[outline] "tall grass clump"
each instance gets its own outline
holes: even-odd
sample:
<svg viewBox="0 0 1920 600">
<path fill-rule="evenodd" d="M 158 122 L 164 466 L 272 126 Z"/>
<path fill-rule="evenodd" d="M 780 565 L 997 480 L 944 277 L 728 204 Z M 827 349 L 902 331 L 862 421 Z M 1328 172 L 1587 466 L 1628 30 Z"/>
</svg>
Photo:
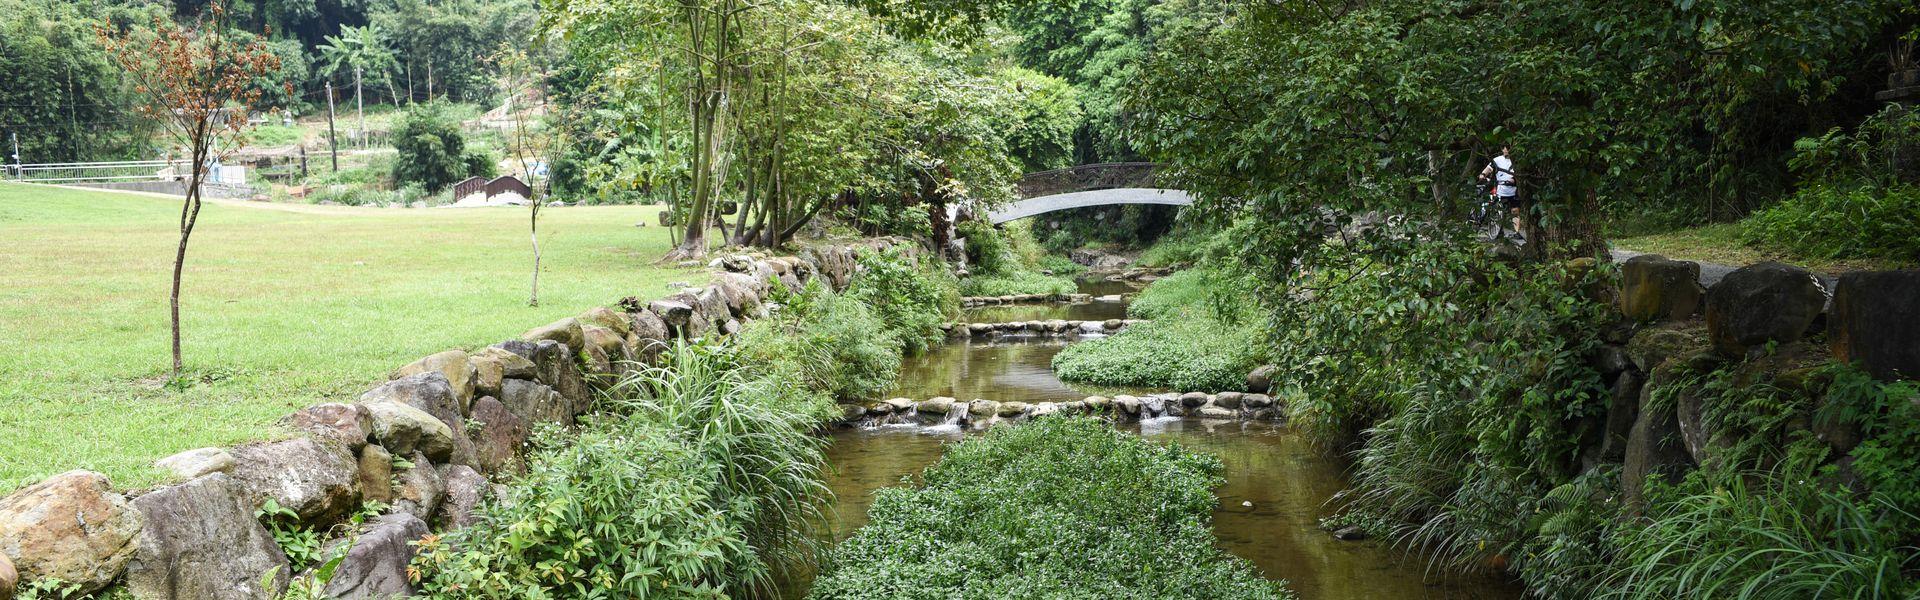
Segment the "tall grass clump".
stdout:
<svg viewBox="0 0 1920 600">
<path fill-rule="evenodd" d="M 833 293 L 815 280 L 799 293 L 787 293 L 777 285 L 771 300 L 783 307 L 777 314 L 751 323 L 732 340 L 746 366 L 770 377 L 793 382 L 798 389 L 815 391 L 828 398 L 848 401 L 869 400 L 893 387 L 903 355 L 904 341 L 867 304 L 849 296 Z"/>
<path fill-rule="evenodd" d="M 1815 470 L 1803 464 L 1789 464 L 1773 471 L 1747 472 L 1720 470 L 1698 470 L 1676 485 L 1656 485 L 1650 490 L 1648 514 L 1615 530 L 1616 550 L 1596 597 L 1627 600 L 1662 598 L 1723 598 L 1745 600 L 1813 598 L 1904 599 L 1920 595 L 1920 585 L 1908 575 L 1920 566 L 1920 548 L 1887 524 L 1889 517 L 1910 521 L 1913 517 L 1878 494 L 1857 495 L 1821 482 Z"/>
<path fill-rule="evenodd" d="M 994 296 L 1036 294 L 1064 294 L 1073 292 L 1076 288 L 1072 281 L 1063 277 L 1040 274 L 1046 253 L 1034 240 L 1025 223 L 1017 222 L 998 227 L 979 221 L 969 221 L 958 226 L 958 231 L 966 240 L 970 275 L 960 280 L 960 294 L 967 296 Z"/>
<path fill-rule="evenodd" d="M 1045 418 L 1021 426 L 997 429 L 952 448 L 938 464 L 924 472 L 924 486 L 882 489 L 869 512 L 870 522 L 830 554 L 810 597 L 818 600 L 918 598 L 982 599 L 1019 598 L 1277 599 L 1291 597 L 1281 583 L 1262 579 L 1250 563 L 1216 548 L 1209 523 L 1223 464 L 1215 457 L 1148 442 L 1091 419 Z"/>
<path fill-rule="evenodd" d="M 668 353 L 662 365 L 643 370 L 618 384 L 608 404 L 614 412 L 594 419 L 576 433 L 544 435 L 525 475 L 512 486 L 507 497 L 483 507 L 476 525 L 425 542 L 413 566 L 421 573 L 420 596 L 428 598 L 728 598 L 767 593 L 778 569 L 804 562 L 811 556 L 801 524 L 817 516 L 818 500 L 828 493 L 820 476 L 823 440 L 809 433 L 832 408 L 821 396 L 742 367 L 732 348 L 681 343 Z"/>
</svg>

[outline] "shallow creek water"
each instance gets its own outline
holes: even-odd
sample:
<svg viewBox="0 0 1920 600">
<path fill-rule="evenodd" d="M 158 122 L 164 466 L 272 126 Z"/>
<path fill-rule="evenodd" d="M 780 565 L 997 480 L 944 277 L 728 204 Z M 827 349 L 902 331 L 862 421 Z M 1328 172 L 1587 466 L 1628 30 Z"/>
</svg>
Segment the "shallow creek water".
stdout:
<svg viewBox="0 0 1920 600">
<path fill-rule="evenodd" d="M 1220 501 L 1214 512 L 1214 528 L 1221 547 L 1253 562 L 1266 577 L 1286 579 L 1303 600 L 1419 599 L 1484 600 L 1520 598 L 1520 587 L 1494 577 L 1430 575 L 1423 560 L 1372 542 L 1341 542 L 1319 528 L 1317 520 L 1329 512 L 1325 502 L 1344 487 L 1343 464 L 1316 450 L 1285 425 L 1170 419 L 1120 426 L 1125 430 L 1219 456 L 1225 465 L 1225 485 L 1215 490 Z M 1077 400 L 1093 394 L 1111 395 L 1131 391 L 1066 384 L 1052 374 L 1050 360 L 1066 343 L 1046 340 L 1011 340 L 988 343 L 957 341 L 906 361 L 894 396 L 921 399 L 937 396 L 1031 402 Z M 876 490 L 905 484 L 939 459 L 946 446 L 962 439 L 960 432 L 935 433 L 920 427 L 888 427 L 836 432 L 826 453 L 830 467 L 826 480 L 836 497 L 820 537 L 836 543 L 864 524 Z M 1112 318 L 1124 316 L 1124 304 L 1113 317 L 1079 316 L 1089 305 L 986 307 L 969 310 L 969 321 Z M 804 596 L 805 581 L 789 581 L 789 596 Z M 1025 310 L 1024 317 L 998 318 L 1010 309 Z M 1121 292 L 1101 288 L 1101 295 Z"/>
</svg>

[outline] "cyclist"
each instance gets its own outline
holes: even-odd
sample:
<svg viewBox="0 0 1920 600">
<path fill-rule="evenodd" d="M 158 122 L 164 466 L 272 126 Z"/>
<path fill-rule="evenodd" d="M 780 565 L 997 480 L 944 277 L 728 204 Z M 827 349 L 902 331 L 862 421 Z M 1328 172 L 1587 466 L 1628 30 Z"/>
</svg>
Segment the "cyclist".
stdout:
<svg viewBox="0 0 1920 600">
<path fill-rule="evenodd" d="M 1494 192 L 1511 217 L 1514 232 L 1520 232 L 1520 204 L 1518 200 L 1516 180 L 1510 145 L 1502 145 L 1500 155 L 1494 157 L 1478 176 L 1480 181 L 1486 181 L 1490 178 L 1496 183 Z"/>
</svg>

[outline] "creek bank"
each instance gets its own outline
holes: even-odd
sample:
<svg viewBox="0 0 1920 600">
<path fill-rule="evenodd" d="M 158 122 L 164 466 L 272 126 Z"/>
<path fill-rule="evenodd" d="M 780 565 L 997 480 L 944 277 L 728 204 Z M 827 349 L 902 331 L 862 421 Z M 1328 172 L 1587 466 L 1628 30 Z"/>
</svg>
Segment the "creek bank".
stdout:
<svg viewBox="0 0 1920 600">
<path fill-rule="evenodd" d="M 713 261 L 712 283 L 648 303 L 632 298 L 529 330 L 521 336 L 477 351 L 449 350 L 410 363 L 352 403 L 321 404 L 294 412 L 283 422 L 296 436 L 283 440 L 185 451 L 157 463 L 185 481 L 148 490 L 117 491 L 103 475 L 79 470 L 57 476 L 0 498 L 0 564 L 17 567 L 17 581 L 1 578 L 0 598 L 20 586 L 57 579 L 89 593 L 123 581 L 135 599 L 276 598 L 288 588 L 287 557 L 253 512 L 267 500 L 283 508 L 307 531 L 329 531 L 369 501 L 389 502 L 389 520 L 377 519 L 342 548 L 359 575 L 326 588 L 344 599 L 411 591 L 410 583 L 391 574 L 405 572 L 410 545 L 430 533 L 424 523 L 440 523 L 443 530 L 469 523 L 482 498 L 498 494 L 490 479 L 518 472 L 531 429 L 542 423 L 566 426 L 593 409 L 595 396 L 627 376 L 654 363 L 670 341 L 732 334 L 747 320 L 766 316 L 768 297 L 777 285 L 795 293 L 815 279 L 832 290 L 844 289 L 857 271 L 856 252 L 911 245 L 892 238 L 810 248 L 798 256 L 727 256 Z M 196 579 L 161 578 L 154 573 L 179 571 L 192 564 Z M 247 543 L 209 543 L 210 534 Z"/>
</svg>

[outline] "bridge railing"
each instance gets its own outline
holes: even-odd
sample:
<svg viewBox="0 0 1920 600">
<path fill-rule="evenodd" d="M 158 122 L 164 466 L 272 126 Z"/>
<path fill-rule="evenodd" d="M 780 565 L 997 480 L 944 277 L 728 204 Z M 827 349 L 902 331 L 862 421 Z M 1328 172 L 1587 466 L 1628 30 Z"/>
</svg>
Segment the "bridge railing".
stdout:
<svg viewBox="0 0 1920 600">
<path fill-rule="evenodd" d="M 1135 187 L 1153 187 L 1160 167 L 1158 163 L 1140 162 L 1092 164 L 1029 174 L 1023 177 L 1016 186 L 1021 197 L 1028 198 L 1081 191 Z"/>
</svg>

